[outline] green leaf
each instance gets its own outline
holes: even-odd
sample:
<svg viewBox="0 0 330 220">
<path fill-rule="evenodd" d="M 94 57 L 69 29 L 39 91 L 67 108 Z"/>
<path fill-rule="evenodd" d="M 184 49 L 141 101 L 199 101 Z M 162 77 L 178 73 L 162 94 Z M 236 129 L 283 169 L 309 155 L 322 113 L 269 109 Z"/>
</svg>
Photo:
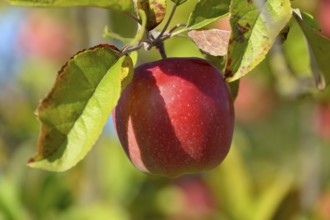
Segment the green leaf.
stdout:
<svg viewBox="0 0 330 220">
<path fill-rule="evenodd" d="M 104 220 L 110 219 L 121 220 L 127 220 L 129 219 L 128 214 L 127 214 L 125 209 L 122 208 L 119 204 L 115 202 L 111 202 L 112 200 L 109 202 L 94 202 L 91 204 L 85 205 L 87 204 L 80 205 L 82 204 L 72 206 L 66 210 L 60 212 L 58 219 L 65 220 L 79 219 L 80 220 L 89 220 L 93 219 Z"/>
<path fill-rule="evenodd" d="M 118 11 L 127 12 L 129 12 L 133 11 L 133 1 L 129 0 L 76 0 L 6 0 L 12 5 L 18 6 L 39 7 L 63 7 L 82 6 L 97 7 L 110 9 Z"/>
<path fill-rule="evenodd" d="M 136 51 L 132 51 L 134 52 L 129 53 L 129 55 L 131 58 L 133 65 L 133 67 L 135 67 L 137 63 L 138 59 L 138 52 Z"/>
<path fill-rule="evenodd" d="M 138 32 L 134 38 L 130 43 L 131 46 L 134 46 L 140 42 L 141 39 L 142 41 L 143 36 L 144 36 L 147 23 L 147 16 L 145 11 L 141 9 L 138 10 L 139 17 L 142 23 L 141 22 L 141 26 Z"/>
<path fill-rule="evenodd" d="M 134 39 L 132 38 L 126 38 L 117 33 L 110 30 L 108 26 L 105 26 L 103 33 L 103 35 L 101 35 L 105 38 L 108 38 L 112 40 L 116 40 L 120 41 L 124 44 L 128 44 Z"/>
<path fill-rule="evenodd" d="M 319 24 L 314 18 L 313 16 L 305 12 L 303 12 L 298 9 L 294 9 L 294 14 L 296 19 L 299 18 L 303 20 L 304 24 L 310 28 L 315 29 L 315 30 L 320 32 L 321 30 L 321 28 Z"/>
<path fill-rule="evenodd" d="M 236 80 L 236 81 L 229 83 L 229 87 L 231 95 L 233 101 L 235 101 L 238 95 L 239 89 L 239 84 L 240 80 Z"/>
<path fill-rule="evenodd" d="M 294 184 L 292 175 L 283 173 L 285 174 L 279 174 L 273 183 L 269 185 L 269 186 L 258 200 L 256 204 L 256 211 L 252 219 L 256 220 L 273 219 L 274 216 L 277 210 L 282 202 L 290 192 Z"/>
<path fill-rule="evenodd" d="M 300 27 L 299 26 L 298 22 L 291 22 L 290 26 L 290 30 L 287 38 L 283 46 L 283 55 L 280 54 L 280 52 L 276 54 L 283 56 L 283 61 L 287 63 L 286 65 L 289 73 L 291 70 L 294 75 L 299 77 L 303 76 L 304 77 L 310 75 L 311 71 L 309 63 L 309 55 L 305 37 Z M 278 65 L 277 63 L 273 65 Z M 293 74 L 288 73 L 289 75 Z"/>
<path fill-rule="evenodd" d="M 22 202 L 20 199 L 20 194 L 19 187 L 11 181 L 10 180 L 4 173 L 1 173 L 0 180 L 0 219 L 14 219 L 12 220 L 19 219 L 27 219 L 27 213 L 22 204 Z"/>
<path fill-rule="evenodd" d="M 227 56 L 227 60 L 225 74 L 226 80 L 230 82 L 240 78 L 249 72 L 263 60 L 275 41 L 277 36 L 288 23 L 292 15 L 290 0 L 269 0 L 265 2 L 258 0 L 240 1 L 242 0 L 232 0 L 230 9 L 231 17 L 230 21 L 232 30 Z"/>
<path fill-rule="evenodd" d="M 180 5 L 186 2 L 188 0 L 170 0 L 173 2 L 177 5 Z"/>
<path fill-rule="evenodd" d="M 219 198 L 222 205 L 222 209 L 226 212 L 231 214 L 229 219 L 253 219 L 249 217 L 253 214 L 254 208 L 253 206 L 255 201 L 253 189 L 253 185 L 252 176 L 248 169 L 245 161 L 241 154 L 240 150 L 234 142 L 231 147 L 230 151 L 226 158 L 220 166 L 210 172 L 209 180 L 210 184 L 213 189 L 214 193 L 216 193 L 215 198 Z"/>
<path fill-rule="evenodd" d="M 54 86 L 48 95 L 41 102 L 37 110 L 37 115 L 41 123 L 41 131 L 38 144 L 38 152 L 28 163 L 29 166 L 54 171 L 64 171 L 70 168 L 80 161 L 86 155 L 100 135 L 105 124 L 111 112 L 115 106 L 119 98 L 122 87 L 128 84 L 127 78 L 130 78 L 132 70 L 132 64 L 131 60 L 128 56 L 118 57 L 118 51 L 113 47 L 109 45 L 100 45 L 95 47 L 81 52 L 74 56 L 61 70 L 58 75 Z"/>
<path fill-rule="evenodd" d="M 330 85 L 330 63 L 328 57 L 325 55 L 328 54 L 330 50 L 330 40 L 321 34 L 319 27 L 316 21 L 311 17 L 307 14 L 301 11 L 301 16 L 295 11 L 294 16 L 303 32 L 307 40 L 309 48 L 310 56 L 311 68 L 318 88 L 323 89 L 324 87 L 322 79 L 322 74 L 324 78 L 326 85 Z"/>
<path fill-rule="evenodd" d="M 202 28 L 203 27 L 218 19 L 227 15 L 229 10 L 230 0 L 199 0 L 199 1 L 196 5 L 193 12 L 192 12 L 188 21 L 187 27 L 189 30 Z"/>
<path fill-rule="evenodd" d="M 221 56 L 214 56 L 207 54 L 202 54 L 204 55 L 204 59 L 208 60 L 208 61 L 212 64 L 219 70 L 222 75 L 223 78 L 223 73 L 225 62 L 225 57 Z"/>
</svg>

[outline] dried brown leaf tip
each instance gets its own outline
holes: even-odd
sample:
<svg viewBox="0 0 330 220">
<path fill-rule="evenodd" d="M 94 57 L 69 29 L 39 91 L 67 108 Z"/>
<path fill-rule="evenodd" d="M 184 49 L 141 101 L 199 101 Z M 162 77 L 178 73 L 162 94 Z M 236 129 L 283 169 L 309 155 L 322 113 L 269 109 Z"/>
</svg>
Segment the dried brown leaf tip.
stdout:
<svg viewBox="0 0 330 220">
<path fill-rule="evenodd" d="M 227 50 L 230 37 L 230 31 L 224 30 L 214 29 L 210 29 L 212 30 L 207 30 L 197 31 L 193 30 L 188 33 L 188 35 L 202 51 L 210 55 L 215 56 L 223 56 L 227 54 Z"/>
</svg>

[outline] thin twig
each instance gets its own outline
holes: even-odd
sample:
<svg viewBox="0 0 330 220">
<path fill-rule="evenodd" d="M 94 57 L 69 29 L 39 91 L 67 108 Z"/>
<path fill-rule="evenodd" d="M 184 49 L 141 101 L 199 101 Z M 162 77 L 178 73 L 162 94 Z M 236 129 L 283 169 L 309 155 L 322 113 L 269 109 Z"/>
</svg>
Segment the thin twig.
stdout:
<svg viewBox="0 0 330 220">
<path fill-rule="evenodd" d="M 156 45 L 157 50 L 158 50 L 161 55 L 162 59 L 166 59 L 167 57 L 164 46 L 164 42 L 161 41 L 160 43 Z"/>
<path fill-rule="evenodd" d="M 173 34 L 173 32 L 177 29 L 181 27 L 185 27 L 187 25 L 185 24 L 177 24 L 164 34 L 163 35 L 163 36 L 160 41 L 164 41 L 174 36 L 176 36 L 181 33 L 177 32 L 175 33 L 179 33 L 177 34 Z M 182 32 L 184 31 L 186 31 L 184 28 Z"/>
<path fill-rule="evenodd" d="M 157 36 L 156 40 L 157 42 L 160 38 L 161 40 L 161 38 L 166 31 L 175 13 L 176 9 L 178 5 L 176 3 L 172 9 L 171 13 L 164 27 L 159 35 Z"/>
<path fill-rule="evenodd" d="M 184 24 L 180 23 L 182 24 L 177 24 L 168 31 L 168 33 L 172 34 L 170 33 L 172 33 L 177 29 L 181 27 L 186 27 L 186 24 Z"/>
<path fill-rule="evenodd" d="M 189 29 L 181 29 L 173 33 L 171 33 L 171 36 L 176 36 L 183 33 L 184 32 L 191 30 Z"/>
<path fill-rule="evenodd" d="M 140 24 L 141 22 L 141 20 L 136 16 L 130 13 L 125 13 L 125 15 L 126 15 L 130 18 L 136 22 Z"/>
<path fill-rule="evenodd" d="M 143 44 L 142 42 L 140 43 L 136 46 L 132 47 L 126 47 L 120 52 L 119 56 L 121 56 L 125 55 L 134 51 L 136 51 L 142 48 Z"/>
</svg>

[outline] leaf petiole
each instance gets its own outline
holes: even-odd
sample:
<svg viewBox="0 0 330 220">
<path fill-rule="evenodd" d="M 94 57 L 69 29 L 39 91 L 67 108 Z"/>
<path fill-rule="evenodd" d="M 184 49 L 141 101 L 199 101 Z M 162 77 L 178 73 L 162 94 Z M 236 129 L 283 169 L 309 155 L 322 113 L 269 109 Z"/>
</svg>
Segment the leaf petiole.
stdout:
<svg viewBox="0 0 330 220">
<path fill-rule="evenodd" d="M 144 42 L 142 42 L 137 45 L 133 47 L 126 47 L 120 52 L 119 57 L 120 57 L 127 54 L 132 52 L 135 51 L 139 50 L 140 49 L 144 46 Z"/>
</svg>

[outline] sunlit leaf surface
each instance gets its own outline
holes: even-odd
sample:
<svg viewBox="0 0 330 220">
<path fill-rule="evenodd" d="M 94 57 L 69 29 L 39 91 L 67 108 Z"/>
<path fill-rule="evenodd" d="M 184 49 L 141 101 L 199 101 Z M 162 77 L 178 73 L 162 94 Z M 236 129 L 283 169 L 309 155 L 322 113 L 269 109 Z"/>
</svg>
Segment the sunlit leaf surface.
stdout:
<svg viewBox="0 0 330 220">
<path fill-rule="evenodd" d="M 228 0 L 221 0 L 223 1 L 215 0 L 201 0 L 197 3 L 195 8 L 190 16 L 187 26 L 189 30 L 202 28 L 203 27 L 220 18 L 228 14 L 230 2 L 232 1 Z"/>
<path fill-rule="evenodd" d="M 109 45 L 99 45 L 99 46 L 83 51 L 74 56 L 61 70 L 51 91 L 42 101 L 39 106 L 36 113 L 41 123 L 41 132 L 39 138 L 37 155 L 30 159 L 29 166 L 54 171 L 63 171 L 69 169 L 82 159 L 92 147 L 99 136 L 112 110 L 118 101 L 122 87 L 127 85 L 129 79 L 132 71 L 132 64 L 131 60 L 128 56 L 118 57 L 118 51 Z"/>
<path fill-rule="evenodd" d="M 233 81 L 240 78 L 249 72 L 263 60 L 280 32 L 286 26 L 290 19 L 292 14 L 291 8 L 289 0 L 269 0 L 265 2 L 260 0 L 248 1 L 233 0 L 230 7 L 231 19 L 230 21 L 232 30 L 229 45 L 225 76 L 228 81 Z"/>
</svg>

